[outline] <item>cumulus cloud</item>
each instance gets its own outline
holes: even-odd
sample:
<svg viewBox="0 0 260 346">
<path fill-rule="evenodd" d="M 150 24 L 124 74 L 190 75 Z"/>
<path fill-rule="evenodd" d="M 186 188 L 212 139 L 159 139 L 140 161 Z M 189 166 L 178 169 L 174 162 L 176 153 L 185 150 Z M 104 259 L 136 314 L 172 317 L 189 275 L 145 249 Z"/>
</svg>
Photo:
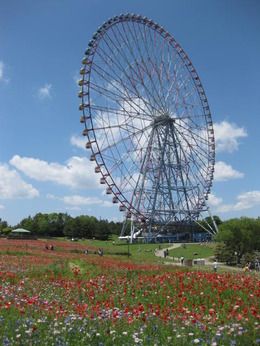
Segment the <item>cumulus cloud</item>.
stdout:
<svg viewBox="0 0 260 346">
<path fill-rule="evenodd" d="M 72 145 L 81 149 L 85 149 L 86 139 L 86 138 L 81 137 L 73 135 L 72 137 L 71 135 L 70 141 L 71 145 Z"/>
<path fill-rule="evenodd" d="M 95 188 L 100 187 L 99 182 L 100 175 L 94 173 L 94 169 L 95 163 L 92 162 L 85 158 L 75 156 L 70 158 L 64 166 L 58 163 L 49 163 L 45 161 L 38 159 L 27 157 L 20 157 L 19 155 L 15 155 L 10 161 L 12 165 L 29 177 L 38 181 L 48 181 L 73 188 L 80 188 L 84 189 L 89 188 Z"/>
<path fill-rule="evenodd" d="M 219 123 L 215 123 L 214 128 L 216 143 L 216 150 L 219 152 L 226 152 L 231 153 L 236 150 L 238 149 L 239 144 L 238 139 L 248 136 L 246 131 L 243 127 L 239 127 L 235 124 L 230 123 L 226 121 L 223 121 Z"/>
<path fill-rule="evenodd" d="M 222 198 L 215 196 L 212 192 L 210 195 L 209 193 L 208 200 L 209 204 L 212 206 L 217 206 L 221 204 L 223 200 Z"/>
<path fill-rule="evenodd" d="M 222 161 L 218 161 L 217 163 L 216 161 L 215 167 L 214 180 L 217 181 L 226 181 L 232 179 L 243 178 L 244 176 L 244 174 L 232 168 L 232 166 L 227 164 L 226 163 Z"/>
<path fill-rule="evenodd" d="M 46 84 L 38 90 L 38 97 L 42 100 L 47 98 L 51 98 L 51 91 L 52 85 L 50 84 Z"/>
<path fill-rule="evenodd" d="M 260 191 L 256 191 L 258 190 L 254 191 L 251 191 L 241 194 L 237 197 L 238 202 L 234 205 L 234 210 L 242 210 L 249 209 L 257 205 L 260 205 Z"/>
<path fill-rule="evenodd" d="M 260 206 L 260 191 L 256 190 L 253 191 L 249 191 L 241 194 L 237 196 L 236 200 L 237 199 L 236 203 L 230 204 L 224 204 L 222 198 L 219 198 L 213 195 L 214 196 L 212 200 L 211 201 L 211 197 L 209 197 L 209 204 L 210 204 L 214 207 L 216 212 L 223 212 L 221 213 L 239 211 L 250 209 L 256 206 Z M 214 205 L 214 198 L 216 198 L 215 202 L 216 202 Z M 212 202 L 213 199 L 213 204 Z"/>
<path fill-rule="evenodd" d="M 7 165 L 0 165 L 0 198 L 2 199 L 25 198 L 33 198 L 38 196 L 39 194 L 38 190 L 35 189 L 32 185 L 25 182 L 15 170 L 11 170 Z"/>
</svg>

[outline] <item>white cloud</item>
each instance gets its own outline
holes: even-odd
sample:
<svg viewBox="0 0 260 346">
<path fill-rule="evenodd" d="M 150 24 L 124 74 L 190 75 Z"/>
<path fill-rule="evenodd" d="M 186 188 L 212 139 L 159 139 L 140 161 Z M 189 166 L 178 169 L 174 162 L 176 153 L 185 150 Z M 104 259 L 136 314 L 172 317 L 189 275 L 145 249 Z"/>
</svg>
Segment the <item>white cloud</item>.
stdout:
<svg viewBox="0 0 260 346">
<path fill-rule="evenodd" d="M 215 196 L 212 192 L 210 195 L 209 193 L 208 200 L 208 201 L 211 206 L 217 206 L 221 204 L 223 200 L 222 199 L 222 198 Z"/>
<path fill-rule="evenodd" d="M 50 84 L 46 84 L 38 90 L 38 97 L 43 100 L 43 99 L 50 98 L 51 98 L 51 91 L 52 85 Z"/>
<path fill-rule="evenodd" d="M 40 194 L 39 193 L 32 185 L 25 182 L 15 170 L 11 170 L 7 165 L 0 165 L 0 198 L 2 199 L 25 198 L 32 198 L 36 197 Z"/>
<path fill-rule="evenodd" d="M 242 138 L 247 136 L 247 132 L 246 131 L 243 127 L 239 127 L 235 124 L 230 123 L 226 121 L 222 121 L 222 122 L 214 124 L 214 130 L 216 142 L 216 150 L 219 152 L 226 152 L 230 153 L 238 149 L 239 144 L 238 141 L 239 138 Z"/>
<path fill-rule="evenodd" d="M 217 181 L 226 181 L 232 179 L 243 178 L 244 174 L 232 168 L 232 166 L 227 164 L 226 163 L 222 161 L 218 161 L 217 163 L 216 161 L 215 167 L 214 180 Z"/>
<path fill-rule="evenodd" d="M 260 205 L 260 191 L 251 191 L 241 194 L 237 197 L 238 201 L 234 206 L 234 210 L 242 210 L 249 209 L 257 205 Z"/>
<path fill-rule="evenodd" d="M 49 163 L 45 161 L 38 159 L 27 157 L 20 157 L 19 155 L 15 155 L 10 161 L 12 165 L 29 177 L 38 181 L 48 181 L 56 183 L 60 185 L 64 185 L 73 188 L 80 188 L 84 189 L 89 188 L 95 188 L 100 187 L 99 181 L 100 175 L 94 172 L 95 163 L 92 162 L 85 158 L 75 156 L 70 158 L 67 162 L 65 166 L 58 163 Z"/>
<path fill-rule="evenodd" d="M 5 209 L 5 206 L 0 204 L 0 210 L 1 210 Z"/>
<path fill-rule="evenodd" d="M 214 194 L 213 200 L 213 204 L 210 198 L 209 199 L 209 203 L 214 207 L 216 207 L 215 211 L 224 213 L 227 212 L 231 212 L 245 210 L 250 209 L 256 206 L 260 206 L 260 191 L 254 190 L 256 191 L 249 191 L 241 194 L 237 196 L 237 202 L 232 204 L 222 204 L 222 199 L 217 197 L 216 196 L 216 201 L 218 201 L 218 203 L 214 204 Z"/>
<path fill-rule="evenodd" d="M 81 149 L 85 149 L 85 145 L 87 140 L 85 139 L 87 138 L 83 138 L 78 136 L 73 135 L 70 139 L 70 143 L 74 146 L 75 146 Z"/>
</svg>

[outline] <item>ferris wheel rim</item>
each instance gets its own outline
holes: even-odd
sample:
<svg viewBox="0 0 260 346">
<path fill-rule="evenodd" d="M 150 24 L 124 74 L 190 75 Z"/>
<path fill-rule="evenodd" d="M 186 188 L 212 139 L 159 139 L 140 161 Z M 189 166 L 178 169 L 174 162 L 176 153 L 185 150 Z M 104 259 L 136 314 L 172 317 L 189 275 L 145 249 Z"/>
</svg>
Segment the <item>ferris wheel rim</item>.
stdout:
<svg viewBox="0 0 260 346">
<path fill-rule="evenodd" d="M 186 68 L 189 74 L 192 79 L 202 105 L 207 128 L 208 138 L 212 143 L 208 148 L 208 182 L 204 193 L 205 199 L 208 196 L 213 178 L 215 155 L 215 147 L 214 134 L 210 110 L 205 92 L 199 77 L 192 63 L 187 55 L 171 34 L 161 26 L 148 18 L 138 15 L 126 13 L 112 18 L 106 21 L 93 35 L 88 45 L 83 62 L 83 67 L 84 71 L 83 76 L 79 83 L 82 88 L 79 95 L 82 100 L 80 107 L 82 114 L 81 122 L 85 124 L 85 130 L 89 131 L 87 134 L 88 140 L 95 144 L 98 150 L 94 151 L 92 145 L 91 147 L 92 155 L 94 155 L 97 165 L 102 168 L 100 172 L 108 187 L 112 189 L 112 193 L 125 208 L 135 214 L 140 214 L 140 211 L 135 209 L 125 197 L 111 174 L 109 169 L 99 147 L 92 116 L 92 109 L 96 105 L 92 105 L 91 96 L 91 71 L 92 63 L 99 45 L 99 42 L 104 34 L 112 27 L 123 22 L 133 22 L 145 24 L 166 40 L 167 44 L 171 45 L 177 52 L 183 64 Z M 111 183 L 107 184 L 107 177 L 109 176 Z M 87 121 L 90 121 L 91 127 L 87 127 Z M 93 132 L 90 137 L 89 132 Z"/>
</svg>

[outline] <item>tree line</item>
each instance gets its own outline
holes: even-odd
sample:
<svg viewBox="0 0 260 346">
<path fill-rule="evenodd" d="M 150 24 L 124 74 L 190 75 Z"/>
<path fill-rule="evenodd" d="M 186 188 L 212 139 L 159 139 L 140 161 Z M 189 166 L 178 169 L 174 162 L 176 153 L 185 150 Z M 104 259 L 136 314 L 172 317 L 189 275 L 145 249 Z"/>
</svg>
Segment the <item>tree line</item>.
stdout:
<svg viewBox="0 0 260 346">
<path fill-rule="evenodd" d="M 83 215 L 75 217 L 72 217 L 66 213 L 38 213 L 33 217 L 30 216 L 21 220 L 18 224 L 11 228 L 7 223 L 8 222 L 0 220 L 0 233 L 5 234 L 10 233 L 12 229 L 21 228 L 25 229 L 31 232 L 32 235 L 40 237 L 48 236 L 53 237 L 61 237 L 80 238 L 105 240 L 109 239 L 112 234 L 116 234 L 119 235 L 121 230 L 122 223 L 105 220 L 99 220 L 93 216 Z"/>
</svg>

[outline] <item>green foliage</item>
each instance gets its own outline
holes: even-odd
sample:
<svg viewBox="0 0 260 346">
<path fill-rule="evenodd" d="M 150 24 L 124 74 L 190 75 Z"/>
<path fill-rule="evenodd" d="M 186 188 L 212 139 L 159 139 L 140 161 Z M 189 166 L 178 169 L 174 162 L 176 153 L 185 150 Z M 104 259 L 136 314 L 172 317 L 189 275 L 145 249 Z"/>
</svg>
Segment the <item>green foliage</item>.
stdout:
<svg viewBox="0 0 260 346">
<path fill-rule="evenodd" d="M 217 261 L 227 263 L 225 264 L 232 265 L 236 265 L 238 261 L 237 255 L 234 253 L 236 253 L 232 248 L 228 246 L 223 243 L 219 243 L 216 247 L 214 252 L 215 258 L 216 256 Z"/>
<path fill-rule="evenodd" d="M 0 233 L 5 233 L 4 230 L 9 228 L 8 223 L 0 218 Z"/>
<path fill-rule="evenodd" d="M 3 235 L 8 235 L 12 230 L 12 228 L 10 227 L 6 227 L 2 229 L 1 232 Z"/>
<path fill-rule="evenodd" d="M 222 251 L 219 252 L 219 256 L 225 257 L 226 256 L 230 258 L 236 256 L 237 263 L 240 263 L 242 257 L 247 253 L 251 253 L 260 249 L 260 219 L 258 218 L 256 219 L 243 217 L 238 219 L 239 218 L 229 220 L 222 223 L 219 227 L 219 231 L 215 239 L 219 242 L 223 242 L 223 246 Z"/>
</svg>

